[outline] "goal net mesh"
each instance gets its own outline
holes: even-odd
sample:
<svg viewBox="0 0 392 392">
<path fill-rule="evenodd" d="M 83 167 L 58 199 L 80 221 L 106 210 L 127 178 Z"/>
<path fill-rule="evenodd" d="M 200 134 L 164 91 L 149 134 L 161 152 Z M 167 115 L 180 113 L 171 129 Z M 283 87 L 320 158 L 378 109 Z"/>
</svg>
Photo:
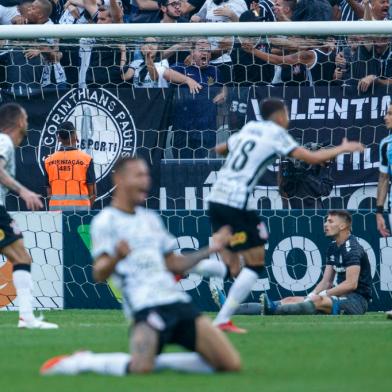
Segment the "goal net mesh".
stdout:
<svg viewBox="0 0 392 392">
<path fill-rule="evenodd" d="M 6 204 L 23 233 L 26 245 L 33 259 L 34 290 L 37 308 L 86 307 L 117 307 L 119 294 L 111 285 L 94 285 L 91 275 L 89 225 L 93 216 L 110 202 L 113 190 L 110 179 L 114 162 L 122 156 L 141 156 L 150 164 L 153 184 L 146 206 L 160 211 L 168 228 L 178 239 L 178 251 L 196 249 L 209 243 L 211 234 L 206 199 L 224 160 L 213 151 L 215 144 L 224 142 L 247 122 L 260 119 L 259 101 L 270 96 L 286 100 L 290 119 L 290 133 L 302 145 L 312 150 L 337 146 L 344 137 L 364 143 L 365 153 L 340 156 L 324 166 L 310 166 L 289 158 L 277 157 L 260 180 L 249 200 L 249 206 L 260 211 L 270 230 L 266 273 L 253 288 L 250 300 L 257 301 L 261 291 L 268 290 L 274 299 L 289 295 L 304 295 L 312 289 L 321 275 L 328 243 L 323 234 L 323 220 L 329 208 L 347 208 L 354 213 L 354 231 L 369 254 L 374 281 L 375 310 L 388 307 L 392 285 L 392 259 L 390 239 L 378 239 L 374 213 L 379 161 L 379 142 L 389 134 L 383 119 L 391 100 L 389 81 L 392 77 L 391 36 L 343 36 L 332 37 L 184 37 L 148 38 L 3 41 L 0 54 L 0 93 L 2 103 L 17 102 L 24 106 L 29 116 L 28 136 L 16 150 L 17 180 L 43 196 L 48 211 L 47 185 L 43 161 L 60 147 L 55 132 L 62 122 L 71 121 L 77 129 L 78 147 L 93 157 L 98 193 L 93 211 L 58 213 L 47 212 L 29 213 L 19 196 L 9 193 Z M 204 309 L 216 309 L 209 294 L 209 284 L 223 286 L 227 290 L 231 281 L 223 282 L 192 274 L 179 281 L 179 285 L 190 292 Z M 17 306 L 9 261 L 0 259 L 0 309 L 13 309 Z"/>
</svg>

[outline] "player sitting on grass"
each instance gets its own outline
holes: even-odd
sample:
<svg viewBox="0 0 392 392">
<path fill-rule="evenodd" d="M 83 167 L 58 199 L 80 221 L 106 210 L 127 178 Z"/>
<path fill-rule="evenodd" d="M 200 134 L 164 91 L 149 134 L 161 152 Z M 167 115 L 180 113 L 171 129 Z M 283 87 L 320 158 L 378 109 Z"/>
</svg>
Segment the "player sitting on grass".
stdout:
<svg viewBox="0 0 392 392">
<path fill-rule="evenodd" d="M 56 357 L 47 361 L 41 368 L 41 374 L 66 374 L 70 375 L 86 372 L 91 372 L 121 376 L 130 373 L 146 373 L 162 369 L 172 369 L 181 371 L 209 373 L 215 371 L 238 371 L 240 367 L 240 357 L 222 332 L 213 326 L 209 319 L 201 315 L 192 303 L 189 295 L 177 287 L 173 273 L 184 273 L 210 254 L 220 250 L 230 242 L 231 233 L 227 226 L 218 231 L 214 237 L 214 243 L 210 246 L 186 255 L 175 254 L 176 240 L 167 231 L 156 213 L 138 206 L 145 202 L 150 184 L 150 176 L 147 165 L 143 160 L 132 158 L 124 158 L 116 163 L 113 178 L 115 189 L 112 205 L 105 208 L 94 218 L 91 228 L 94 263 L 93 271 L 95 279 L 99 282 L 103 282 L 112 275 L 118 280 L 122 291 L 124 312 L 129 316 L 133 313 L 134 325 L 131 337 L 131 345 L 132 355 L 124 353 L 101 353 L 81 352 L 68 356 Z M 176 343 L 193 352 L 160 354 L 164 346 L 170 343 Z"/>
<path fill-rule="evenodd" d="M 340 210 L 330 210 L 324 225 L 325 235 L 334 239 L 328 249 L 325 270 L 322 279 L 307 297 L 290 297 L 274 302 L 270 300 L 266 294 L 262 297 L 262 306 L 264 306 L 264 315 L 286 315 L 309 314 L 339 314 L 360 315 L 366 312 L 372 296 L 372 280 L 370 264 L 366 252 L 351 233 L 352 217 L 348 211 Z M 335 275 L 337 275 L 337 285 L 333 286 Z"/>
</svg>

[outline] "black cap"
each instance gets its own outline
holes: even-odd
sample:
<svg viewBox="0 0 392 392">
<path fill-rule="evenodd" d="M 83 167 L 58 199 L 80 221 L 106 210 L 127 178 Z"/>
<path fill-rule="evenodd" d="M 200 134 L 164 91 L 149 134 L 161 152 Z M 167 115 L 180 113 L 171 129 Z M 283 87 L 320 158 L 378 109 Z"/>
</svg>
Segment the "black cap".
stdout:
<svg viewBox="0 0 392 392">
<path fill-rule="evenodd" d="M 76 132 L 76 130 L 72 122 L 68 121 L 65 122 L 60 124 L 57 129 L 57 134 L 60 138 L 61 139 L 65 140 L 69 139 L 72 133 Z"/>
</svg>

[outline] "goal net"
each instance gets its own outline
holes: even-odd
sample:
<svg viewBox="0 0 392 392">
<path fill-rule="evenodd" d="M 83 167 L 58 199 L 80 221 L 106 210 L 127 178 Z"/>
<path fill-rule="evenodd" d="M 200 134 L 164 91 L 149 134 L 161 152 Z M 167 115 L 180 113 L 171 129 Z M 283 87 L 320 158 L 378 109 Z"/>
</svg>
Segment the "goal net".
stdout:
<svg viewBox="0 0 392 392">
<path fill-rule="evenodd" d="M 274 300 L 289 295 L 303 295 L 310 292 L 320 278 L 329 241 L 323 235 L 323 220 L 329 208 L 344 208 L 353 211 L 353 231 L 367 251 L 372 267 L 374 293 L 373 310 L 390 308 L 392 284 L 392 255 L 391 238 L 381 239 L 377 234 L 374 213 L 379 161 L 379 142 L 389 134 L 383 119 L 391 99 L 392 64 L 390 35 L 345 35 L 337 31 L 328 35 L 319 36 L 290 33 L 271 35 L 256 33 L 199 36 L 201 31 L 193 36 L 134 35 L 127 38 L 89 38 L 80 34 L 72 39 L 62 38 L 9 39 L 3 42 L 0 54 L 1 102 L 17 102 L 24 106 L 29 116 L 29 131 L 21 146 L 16 149 L 17 177 L 19 181 L 43 196 L 48 211 L 48 201 L 43 160 L 59 148 L 55 133 L 60 123 L 71 120 L 78 132 L 78 147 L 93 157 L 98 194 L 93 211 L 55 213 L 49 212 L 29 213 L 19 196 L 10 193 L 7 197 L 7 210 L 11 211 L 24 235 L 26 245 L 33 259 L 34 291 L 37 308 L 88 307 L 119 307 L 121 296 L 111 284 L 94 284 L 91 274 L 89 225 L 93 216 L 110 202 L 113 189 L 110 179 L 113 165 L 119 157 L 138 155 L 150 163 L 153 185 L 146 206 L 160 211 L 167 227 L 177 238 L 179 253 L 207 245 L 212 235 L 205 200 L 224 160 L 212 150 L 217 143 L 224 142 L 247 122 L 260 119 L 259 101 L 268 97 L 278 97 L 285 100 L 289 109 L 290 133 L 300 144 L 312 150 L 337 146 L 344 137 L 363 142 L 365 152 L 343 155 L 324 166 L 311 166 L 279 156 L 268 168 L 249 200 L 249 206 L 257 209 L 266 220 L 270 233 L 266 273 L 256 284 L 249 300 L 257 302 L 261 292 L 267 291 Z M 216 310 L 209 291 L 209 285 L 219 285 L 227 291 L 231 283 L 191 274 L 177 283 L 191 293 L 202 309 Z M 13 309 L 18 306 L 11 280 L 11 265 L 4 258 L 0 262 L 0 309 Z"/>
</svg>

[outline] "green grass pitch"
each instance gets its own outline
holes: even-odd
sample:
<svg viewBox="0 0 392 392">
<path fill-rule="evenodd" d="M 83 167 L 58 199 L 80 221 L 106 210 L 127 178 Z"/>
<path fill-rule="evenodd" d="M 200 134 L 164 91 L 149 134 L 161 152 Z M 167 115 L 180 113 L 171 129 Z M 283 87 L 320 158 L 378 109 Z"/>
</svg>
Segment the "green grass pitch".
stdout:
<svg viewBox="0 0 392 392">
<path fill-rule="evenodd" d="M 230 335 L 230 339 L 240 352 L 243 360 L 243 371 L 237 374 L 199 375 L 179 374 L 170 371 L 146 376 L 136 375 L 119 378 L 87 374 L 74 377 L 57 376 L 39 377 L 38 370 L 43 361 L 52 356 L 82 349 L 105 352 L 124 351 L 128 350 L 127 325 L 120 311 L 63 311 L 46 313 L 48 320 L 60 323 L 61 329 L 53 331 L 38 331 L 20 330 L 16 328 L 17 312 L 0 312 L 0 391 L 5 392 L 85 392 L 159 391 L 236 392 L 256 391 L 261 392 L 319 392 L 376 392 L 392 390 L 392 321 L 386 319 L 383 314 L 373 314 L 357 317 L 342 316 L 338 317 L 316 316 L 279 317 L 239 316 L 234 319 L 238 325 L 250 329 L 247 335 Z"/>
</svg>

